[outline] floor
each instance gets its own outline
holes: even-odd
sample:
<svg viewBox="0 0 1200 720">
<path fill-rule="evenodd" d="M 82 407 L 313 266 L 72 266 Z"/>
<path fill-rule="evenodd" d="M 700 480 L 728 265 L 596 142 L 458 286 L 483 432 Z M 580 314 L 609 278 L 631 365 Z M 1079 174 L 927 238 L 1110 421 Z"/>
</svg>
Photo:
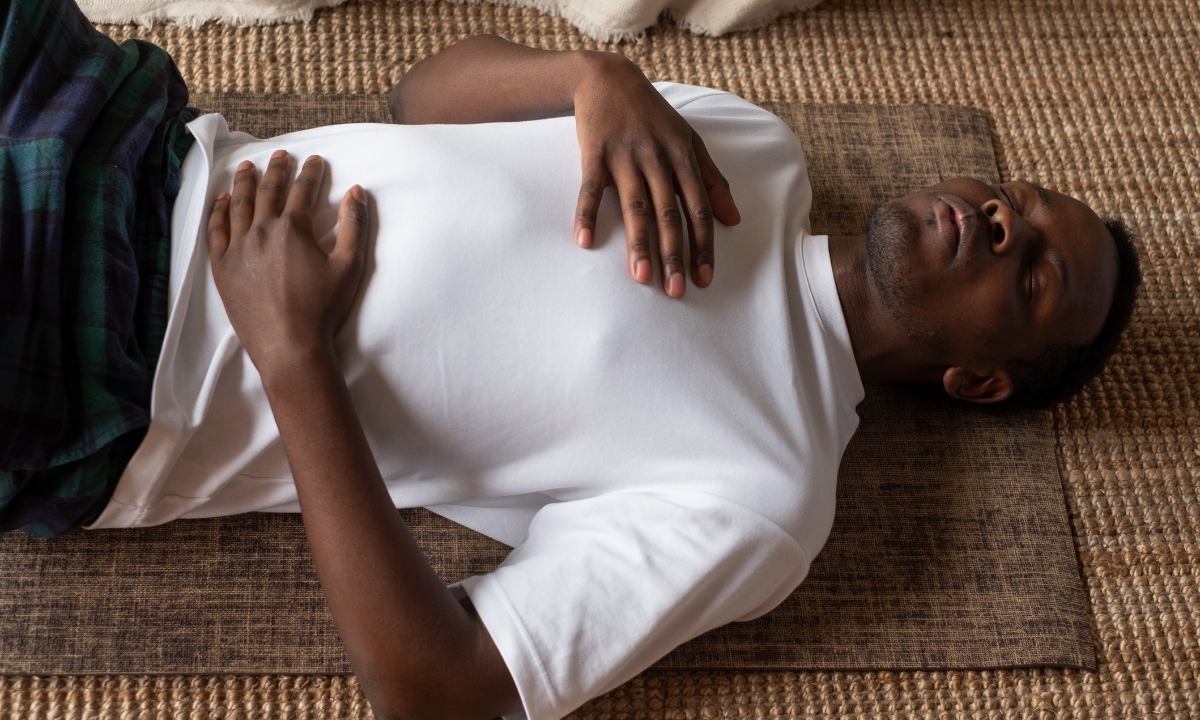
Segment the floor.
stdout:
<svg viewBox="0 0 1200 720">
<path fill-rule="evenodd" d="M 945 103 L 978 106 L 989 113 L 1001 176 L 1034 179 L 1126 219 L 1140 234 L 1147 282 L 1131 330 L 1108 371 L 1080 397 L 1054 411 L 1059 463 L 1092 612 L 1100 667 L 1097 673 L 1051 670 L 860 673 L 647 673 L 577 711 L 576 718 L 1149 718 L 1200 718 L 1200 536 L 1200 272 L 1200 0 L 830 0 L 812 11 L 786 16 L 761 29 L 716 39 L 693 37 L 664 22 L 638 41 L 609 47 L 634 59 L 652 77 L 725 88 L 752 100 L 870 103 Z M 205 91 L 384 93 L 411 63 L 464 35 L 485 31 L 548 48 L 599 47 L 562 21 L 505 6 L 385 1 L 321 10 L 313 24 L 254 28 L 104 27 L 114 37 L 145 36 L 170 50 L 192 88 Z M 114 677 L 0 678 L 0 715 L 16 718 L 358 718 L 370 713 L 353 678 L 120 676 Z"/>
</svg>

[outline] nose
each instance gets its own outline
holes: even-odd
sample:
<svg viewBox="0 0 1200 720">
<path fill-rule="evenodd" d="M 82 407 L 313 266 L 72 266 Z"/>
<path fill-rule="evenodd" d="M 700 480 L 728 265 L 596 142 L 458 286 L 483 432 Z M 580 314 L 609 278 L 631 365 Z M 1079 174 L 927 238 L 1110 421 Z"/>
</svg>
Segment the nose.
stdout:
<svg viewBox="0 0 1200 720">
<path fill-rule="evenodd" d="M 1009 253 L 1022 242 L 1027 234 L 1022 218 L 1007 205 L 997 199 L 992 199 L 985 202 L 980 208 L 987 219 L 991 235 L 990 247 L 994 254 L 1001 255 Z"/>
</svg>

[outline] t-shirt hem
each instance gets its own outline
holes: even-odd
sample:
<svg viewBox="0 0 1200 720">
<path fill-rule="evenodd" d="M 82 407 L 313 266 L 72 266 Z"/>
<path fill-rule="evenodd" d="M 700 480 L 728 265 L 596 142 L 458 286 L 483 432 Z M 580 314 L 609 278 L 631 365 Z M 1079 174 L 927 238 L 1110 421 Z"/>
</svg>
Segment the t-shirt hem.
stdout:
<svg viewBox="0 0 1200 720">
<path fill-rule="evenodd" d="M 529 720 L 556 720 L 570 710 L 559 710 L 560 702 L 553 690 L 548 674 L 533 642 L 503 588 L 494 575 L 489 573 L 464 579 L 459 585 L 467 594 L 500 653 L 517 688 L 524 710 L 524 714 L 505 716 L 506 720 L 525 718 Z"/>
</svg>

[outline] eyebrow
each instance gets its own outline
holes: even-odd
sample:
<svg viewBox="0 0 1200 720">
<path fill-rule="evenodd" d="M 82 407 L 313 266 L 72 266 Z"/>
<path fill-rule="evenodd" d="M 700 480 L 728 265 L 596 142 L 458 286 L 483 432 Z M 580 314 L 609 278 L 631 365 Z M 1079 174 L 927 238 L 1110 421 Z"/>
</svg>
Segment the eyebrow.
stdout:
<svg viewBox="0 0 1200 720">
<path fill-rule="evenodd" d="M 1043 186 L 1033 185 L 1038 195 L 1040 208 L 1044 210 L 1048 208 L 1050 201 L 1048 191 Z"/>
<path fill-rule="evenodd" d="M 1068 268 L 1061 255 L 1055 253 L 1053 261 L 1059 271 L 1062 282 L 1062 290 L 1064 294 L 1068 291 L 1070 286 Z M 1039 199 L 1039 208 L 1045 211 L 1049 209 L 1050 201 L 1049 194 L 1046 188 L 1039 185 L 1033 184 Z"/>
<path fill-rule="evenodd" d="M 1056 253 L 1053 261 L 1059 271 L 1061 276 L 1064 294 L 1069 290 L 1069 282 L 1068 269 L 1066 264 L 1062 257 Z"/>
</svg>

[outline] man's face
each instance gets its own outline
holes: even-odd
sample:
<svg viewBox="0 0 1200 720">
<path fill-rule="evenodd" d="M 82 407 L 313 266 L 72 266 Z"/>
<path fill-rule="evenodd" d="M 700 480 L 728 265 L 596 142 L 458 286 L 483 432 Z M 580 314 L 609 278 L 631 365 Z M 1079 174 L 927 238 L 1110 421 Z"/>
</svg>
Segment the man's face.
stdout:
<svg viewBox="0 0 1200 720">
<path fill-rule="evenodd" d="M 995 186 L 960 177 L 878 206 L 872 214 L 867 230 L 868 274 L 885 307 L 923 354 L 945 365 L 987 369 L 1017 358 L 1034 359 L 1050 344 L 1086 345 L 1098 335 L 1110 307 L 1116 283 L 1116 244 L 1100 219 L 1084 203 L 1020 180 Z"/>
</svg>

